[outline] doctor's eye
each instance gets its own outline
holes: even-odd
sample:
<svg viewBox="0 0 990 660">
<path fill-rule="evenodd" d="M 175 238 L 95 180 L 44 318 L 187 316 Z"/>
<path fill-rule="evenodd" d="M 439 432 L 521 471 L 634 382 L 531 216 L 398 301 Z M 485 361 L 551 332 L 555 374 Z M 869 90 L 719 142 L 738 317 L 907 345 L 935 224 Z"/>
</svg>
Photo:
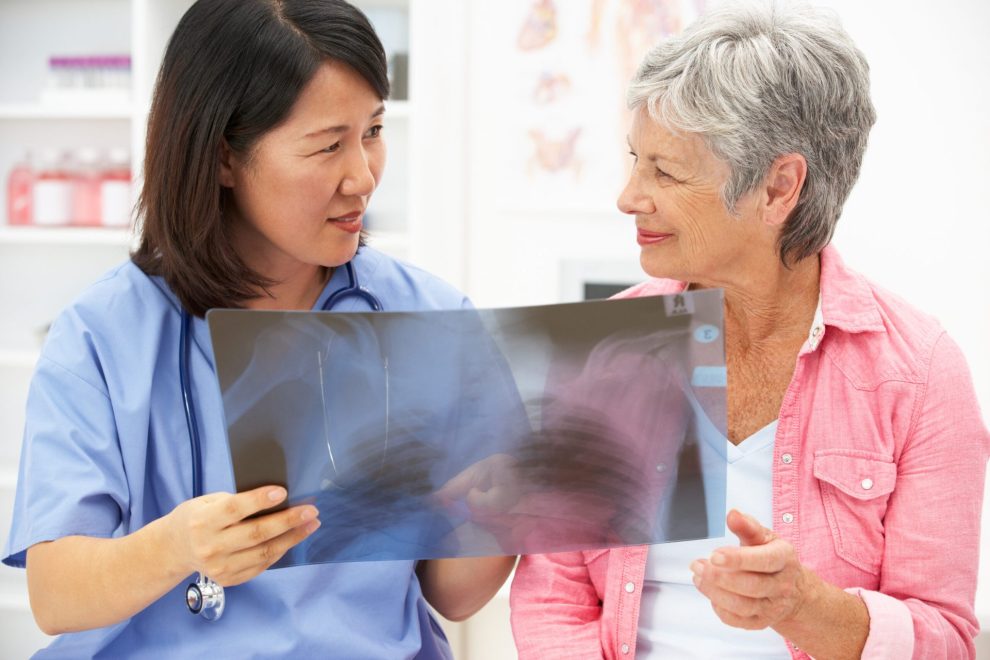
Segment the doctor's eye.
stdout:
<svg viewBox="0 0 990 660">
<path fill-rule="evenodd" d="M 341 144 L 342 143 L 338 142 L 321 150 L 319 153 L 323 153 L 328 154 L 337 152 L 341 148 Z"/>
<path fill-rule="evenodd" d="M 635 162 L 638 162 L 638 155 L 633 151 L 629 151 L 629 155 L 632 156 Z"/>
<path fill-rule="evenodd" d="M 373 139 L 380 137 L 384 129 L 384 125 L 376 125 L 371 127 L 367 133 L 366 137 Z"/>
</svg>

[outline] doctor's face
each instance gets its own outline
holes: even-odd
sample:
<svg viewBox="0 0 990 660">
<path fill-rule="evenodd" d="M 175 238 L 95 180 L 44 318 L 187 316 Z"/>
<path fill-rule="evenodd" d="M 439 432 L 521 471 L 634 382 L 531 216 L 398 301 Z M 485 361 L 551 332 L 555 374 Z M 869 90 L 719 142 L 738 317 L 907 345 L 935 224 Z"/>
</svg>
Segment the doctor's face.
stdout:
<svg viewBox="0 0 990 660">
<path fill-rule="evenodd" d="M 387 151 L 381 134 L 384 104 L 372 87 L 353 69 L 336 61 L 323 64 L 300 95 L 286 120 L 265 134 L 246 157 L 230 154 L 222 168 L 221 183 L 230 189 L 234 209 L 227 209 L 228 221 L 232 223 L 235 247 L 248 266 L 278 281 L 303 267 L 334 267 L 350 261 L 357 249 L 364 214 L 382 173 Z"/>
<path fill-rule="evenodd" d="M 641 246 L 641 267 L 652 276 L 710 285 L 730 281 L 748 269 L 748 263 L 758 255 L 762 259 L 764 247 L 773 256 L 773 239 L 759 221 L 755 194 L 745 194 L 736 205 L 736 215 L 731 215 L 722 202 L 720 191 L 730 172 L 729 167 L 711 152 L 700 136 L 686 133 L 674 134 L 653 120 L 646 109 L 640 109 L 635 114 L 629 138 L 631 152 L 636 158 L 629 180 L 618 201 L 618 207 L 624 213 L 636 216 L 637 243 Z"/>
</svg>

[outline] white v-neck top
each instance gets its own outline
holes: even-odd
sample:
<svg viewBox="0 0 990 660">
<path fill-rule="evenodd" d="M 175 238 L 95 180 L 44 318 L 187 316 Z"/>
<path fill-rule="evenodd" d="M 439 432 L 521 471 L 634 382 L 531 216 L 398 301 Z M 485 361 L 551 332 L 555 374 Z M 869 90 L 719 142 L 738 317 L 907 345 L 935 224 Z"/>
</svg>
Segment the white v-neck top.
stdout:
<svg viewBox="0 0 990 660">
<path fill-rule="evenodd" d="M 738 544 L 738 539 L 728 531 L 722 517 L 720 526 L 724 536 L 711 539 L 654 545 L 649 549 L 638 629 L 637 659 L 718 658 L 774 659 L 788 660 L 791 656 L 783 638 L 773 630 L 749 631 L 731 627 L 721 622 L 713 610 L 709 600 L 695 588 L 689 566 L 696 559 L 708 557 L 716 548 Z M 734 508 L 753 516 L 768 528 L 772 520 L 772 463 L 777 420 L 734 446 L 702 415 L 699 446 L 702 463 L 712 460 L 726 460 L 725 511 Z M 716 523 L 709 512 L 709 524 Z M 709 502 L 716 494 L 708 493 Z"/>
</svg>

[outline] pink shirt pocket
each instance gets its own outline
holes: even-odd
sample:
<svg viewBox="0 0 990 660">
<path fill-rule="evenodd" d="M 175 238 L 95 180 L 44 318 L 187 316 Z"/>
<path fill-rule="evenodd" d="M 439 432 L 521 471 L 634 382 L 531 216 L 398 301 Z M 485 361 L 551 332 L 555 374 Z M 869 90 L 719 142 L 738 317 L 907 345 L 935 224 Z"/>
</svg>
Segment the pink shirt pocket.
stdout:
<svg viewBox="0 0 990 660">
<path fill-rule="evenodd" d="M 891 456 L 862 450 L 825 449 L 814 452 L 814 476 L 818 479 L 826 516 L 837 555 L 859 569 L 878 576 L 880 571 L 884 547 L 884 531 L 883 522 L 889 497 L 896 484 L 896 467 Z"/>
</svg>

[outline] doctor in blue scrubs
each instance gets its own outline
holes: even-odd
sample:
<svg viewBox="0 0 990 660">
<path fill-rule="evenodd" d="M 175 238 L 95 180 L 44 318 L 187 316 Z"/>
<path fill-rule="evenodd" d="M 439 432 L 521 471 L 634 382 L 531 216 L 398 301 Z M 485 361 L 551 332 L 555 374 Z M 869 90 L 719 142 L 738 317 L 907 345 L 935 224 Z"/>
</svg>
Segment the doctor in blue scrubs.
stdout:
<svg viewBox="0 0 990 660">
<path fill-rule="evenodd" d="M 140 214 L 141 243 L 130 259 L 90 287 L 54 322 L 31 385 L 13 525 L 2 559 L 8 565 L 26 567 L 32 608 L 42 630 L 60 636 L 40 657 L 217 657 L 450 658 L 450 649 L 426 602 L 452 620 L 469 617 L 494 594 L 511 569 L 514 558 L 327 564 L 265 570 L 319 527 L 318 509 L 307 505 L 266 513 L 287 496 L 275 485 L 235 494 L 221 406 L 204 313 L 218 307 L 289 310 L 319 309 L 354 278 L 389 311 L 458 308 L 467 304 L 462 294 L 428 274 L 363 246 L 363 218 L 385 164 L 383 113 L 389 87 L 383 48 L 363 14 L 342 0 L 199 0 L 185 13 L 168 45 L 151 106 Z M 226 612 L 215 622 L 189 613 L 184 588 L 200 572 L 226 588 Z M 200 439 L 202 496 L 193 496 L 193 465 L 178 365 L 188 358 L 188 389 L 195 409 L 194 428 Z M 368 310 L 367 300 L 348 295 L 334 309 Z M 187 358 L 179 343 L 184 314 L 190 319 Z"/>
</svg>

